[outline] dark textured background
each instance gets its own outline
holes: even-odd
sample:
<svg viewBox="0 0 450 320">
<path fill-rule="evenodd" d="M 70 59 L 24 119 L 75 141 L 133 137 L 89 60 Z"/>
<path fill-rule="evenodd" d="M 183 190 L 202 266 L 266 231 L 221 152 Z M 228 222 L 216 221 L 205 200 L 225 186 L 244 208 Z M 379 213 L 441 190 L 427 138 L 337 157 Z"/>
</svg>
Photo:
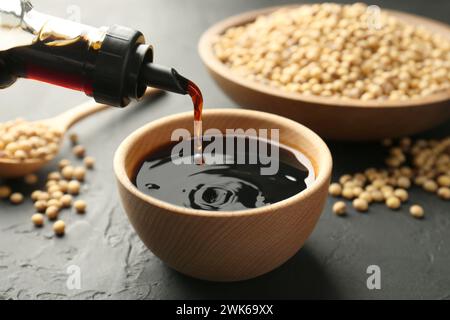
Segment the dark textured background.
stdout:
<svg viewBox="0 0 450 320">
<path fill-rule="evenodd" d="M 450 204 L 417 190 L 412 191 L 412 196 L 426 208 L 426 220 L 418 221 L 409 217 L 405 208 L 399 212 L 389 211 L 381 205 L 372 207 L 368 214 L 351 213 L 347 218 L 335 218 L 330 211 L 330 200 L 315 231 L 302 250 L 282 267 L 260 278 L 240 283 L 222 284 L 203 282 L 180 275 L 165 266 L 144 247 L 131 228 L 119 203 L 112 171 L 112 157 L 117 146 L 129 133 L 148 122 L 170 114 L 190 110 L 191 106 L 186 97 L 167 95 L 152 102 L 148 102 L 122 110 L 113 109 L 80 123 L 75 129 L 90 155 L 95 156 L 98 162 L 97 169 L 89 175 L 87 187 L 81 196 L 88 201 L 89 209 L 85 217 L 65 212 L 62 217 L 68 224 L 67 235 L 61 239 L 53 238 L 50 225 L 35 231 L 29 220 L 33 212 L 31 201 L 16 208 L 5 202 L 0 204 L 0 299 L 59 298 L 131 298 L 162 299 L 229 298 L 417 298 L 450 299 Z M 207 108 L 235 106 L 209 78 L 197 54 L 197 43 L 202 32 L 212 24 L 226 17 L 246 10 L 284 3 L 290 1 L 242 0 L 137 1 L 38 0 L 33 4 L 42 11 L 65 17 L 68 4 L 80 5 L 83 23 L 94 25 L 124 24 L 142 30 L 155 48 L 157 62 L 175 67 L 198 83 L 204 92 Z M 0 91 L 0 121 L 22 116 L 32 120 L 53 116 L 85 100 L 81 94 L 28 81 L 20 81 L 11 88 Z M 367 166 L 379 164 L 383 156 L 381 148 L 376 144 L 329 144 L 335 158 L 335 176 Z M 400 1 L 379 1 L 372 3 L 434 18 L 449 23 L 450 2 L 445 0 L 435 1 L 404 0 Z M 380 265 L 382 274 L 382 290 L 369 291 L 366 286 L 366 268 L 373 264 Z M 71 290 L 66 289 L 66 268 L 73 264 L 82 267 L 82 290 Z M 448 128 L 443 127 L 428 134 L 437 137 L 450 133 Z M 70 157 L 69 148 L 65 147 L 61 156 Z M 16 184 L 16 188 L 23 189 L 22 184 Z"/>
</svg>

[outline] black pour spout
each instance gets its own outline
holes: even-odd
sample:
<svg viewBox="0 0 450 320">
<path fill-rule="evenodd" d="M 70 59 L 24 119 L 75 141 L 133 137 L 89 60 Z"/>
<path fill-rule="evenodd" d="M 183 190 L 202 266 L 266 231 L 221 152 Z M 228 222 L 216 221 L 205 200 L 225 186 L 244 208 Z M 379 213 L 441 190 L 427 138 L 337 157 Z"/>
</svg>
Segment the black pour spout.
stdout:
<svg viewBox="0 0 450 320">
<path fill-rule="evenodd" d="M 145 85 L 163 90 L 185 95 L 188 94 L 188 80 L 179 74 L 175 69 L 166 67 L 152 63 L 147 63 L 142 67 L 141 74 L 141 80 Z"/>
</svg>

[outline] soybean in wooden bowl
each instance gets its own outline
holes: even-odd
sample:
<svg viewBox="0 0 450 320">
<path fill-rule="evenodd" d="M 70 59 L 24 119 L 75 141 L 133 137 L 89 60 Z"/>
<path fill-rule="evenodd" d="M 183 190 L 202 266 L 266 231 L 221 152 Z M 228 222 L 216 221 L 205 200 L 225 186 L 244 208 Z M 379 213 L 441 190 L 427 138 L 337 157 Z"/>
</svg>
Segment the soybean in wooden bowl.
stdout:
<svg viewBox="0 0 450 320">
<path fill-rule="evenodd" d="M 255 21 L 258 17 L 268 15 L 282 8 L 295 8 L 294 7 L 274 7 L 249 12 L 229 18 L 213 26 L 203 34 L 199 44 L 199 52 L 204 63 L 213 78 L 225 93 L 242 107 L 281 115 L 297 121 L 316 131 L 322 137 L 335 140 L 364 141 L 412 135 L 432 128 L 450 119 L 450 89 L 437 91 L 427 95 L 411 98 L 393 99 L 356 99 L 331 96 L 311 95 L 283 90 L 262 82 L 246 78 L 222 62 L 217 56 L 214 50 L 214 45 L 217 41 L 218 37 L 231 28 L 238 26 L 244 26 Z M 418 26 L 433 35 L 437 35 L 443 39 L 450 41 L 450 27 L 440 22 L 406 13 L 390 10 L 380 9 L 385 13 L 411 26 Z"/>
</svg>

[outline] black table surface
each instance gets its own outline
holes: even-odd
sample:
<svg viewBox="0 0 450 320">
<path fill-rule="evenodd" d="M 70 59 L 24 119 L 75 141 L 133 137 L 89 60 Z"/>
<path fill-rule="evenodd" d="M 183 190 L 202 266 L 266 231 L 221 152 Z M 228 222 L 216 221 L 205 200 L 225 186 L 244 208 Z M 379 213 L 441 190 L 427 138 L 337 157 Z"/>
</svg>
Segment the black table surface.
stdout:
<svg viewBox="0 0 450 320">
<path fill-rule="evenodd" d="M 129 224 L 118 198 L 112 167 L 113 154 L 120 142 L 130 133 L 144 124 L 164 116 L 190 110 L 191 106 L 186 97 L 169 94 L 160 98 L 123 109 L 112 109 L 84 121 L 74 128 L 90 154 L 97 159 L 97 167 L 89 176 L 82 196 L 88 203 L 88 213 L 83 217 L 64 212 L 63 219 L 69 224 L 65 238 L 54 238 L 49 223 L 44 229 L 35 230 L 29 219 L 33 212 L 31 200 L 20 206 L 13 206 L 6 202 L 0 203 L 0 299 L 113 299 L 288 298 L 389 299 L 393 298 L 450 299 L 450 204 L 419 190 L 412 190 L 412 197 L 426 209 L 426 219 L 419 221 L 408 216 L 406 205 L 400 212 L 390 211 L 381 205 L 375 206 L 366 214 L 351 212 L 347 218 L 337 218 L 330 212 L 333 200 L 329 199 L 317 227 L 300 252 L 277 270 L 256 279 L 238 283 L 211 283 L 186 277 L 168 268 L 143 245 Z M 41 0 L 34 3 L 39 10 L 63 17 L 79 12 L 83 23 L 95 26 L 117 24 L 127 25 L 143 31 L 155 48 L 155 60 L 159 63 L 174 67 L 197 82 L 204 92 L 207 108 L 237 107 L 208 76 L 197 52 L 197 42 L 205 29 L 228 16 L 248 10 L 290 2 L 261 0 L 198 0 L 180 1 L 145 0 L 111 1 L 64 0 L 60 1 Z M 24 80 L 5 90 L 0 91 L 0 121 L 21 117 L 33 120 L 53 116 L 87 99 L 81 94 Z M 370 166 L 380 165 L 384 153 L 377 143 L 329 143 L 335 162 L 334 177 Z M 373 1 L 378 5 L 422 15 L 449 23 L 450 2 L 445 0 L 425 1 Z M 367 267 L 375 264 L 381 269 L 381 290 L 367 289 Z M 81 271 L 81 288 L 73 290 L 67 288 L 68 266 L 79 266 Z M 438 137 L 450 134 L 449 124 L 424 135 Z M 72 159 L 70 148 L 66 144 L 60 156 Z M 54 167 L 54 163 L 40 174 L 42 178 Z M 13 183 L 17 190 L 26 190 L 22 183 Z"/>
</svg>

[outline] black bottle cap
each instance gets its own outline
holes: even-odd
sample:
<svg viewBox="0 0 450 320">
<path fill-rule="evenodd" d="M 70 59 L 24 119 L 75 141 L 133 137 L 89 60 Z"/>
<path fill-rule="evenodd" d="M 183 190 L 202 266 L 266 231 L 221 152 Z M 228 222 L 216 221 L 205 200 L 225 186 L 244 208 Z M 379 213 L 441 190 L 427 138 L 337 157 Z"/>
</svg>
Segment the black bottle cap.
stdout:
<svg viewBox="0 0 450 320">
<path fill-rule="evenodd" d="M 97 102 L 119 107 L 124 107 L 130 103 L 131 99 L 138 99 L 142 97 L 146 88 L 145 84 L 141 84 L 139 80 L 141 69 L 144 63 L 153 62 L 153 50 L 151 46 L 145 44 L 145 39 L 142 33 L 132 29 L 116 25 L 109 28 L 99 51 L 93 74 L 93 97 Z"/>
</svg>

